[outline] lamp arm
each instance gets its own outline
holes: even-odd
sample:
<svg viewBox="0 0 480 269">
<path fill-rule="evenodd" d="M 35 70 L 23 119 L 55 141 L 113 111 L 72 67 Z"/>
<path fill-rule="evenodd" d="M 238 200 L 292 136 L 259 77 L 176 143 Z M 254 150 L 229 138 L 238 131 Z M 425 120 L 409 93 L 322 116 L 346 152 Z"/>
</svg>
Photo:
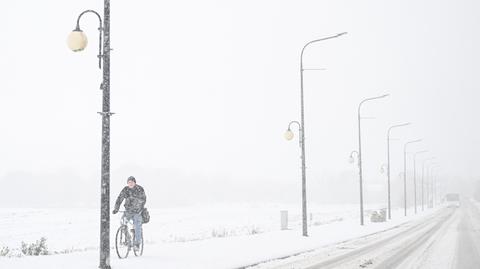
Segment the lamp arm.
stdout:
<svg viewBox="0 0 480 269">
<path fill-rule="evenodd" d="M 78 16 L 77 21 L 76 27 L 74 31 L 81 31 L 80 26 L 80 20 L 83 15 L 87 13 L 93 13 L 98 17 L 99 21 L 99 29 L 98 27 L 99 33 L 99 52 L 97 56 L 99 60 L 99 69 L 103 68 L 101 66 L 101 64 L 103 55 L 102 52 L 102 42 L 103 24 L 102 19 L 100 15 L 100 14 L 93 10 L 85 10 Z"/>
</svg>

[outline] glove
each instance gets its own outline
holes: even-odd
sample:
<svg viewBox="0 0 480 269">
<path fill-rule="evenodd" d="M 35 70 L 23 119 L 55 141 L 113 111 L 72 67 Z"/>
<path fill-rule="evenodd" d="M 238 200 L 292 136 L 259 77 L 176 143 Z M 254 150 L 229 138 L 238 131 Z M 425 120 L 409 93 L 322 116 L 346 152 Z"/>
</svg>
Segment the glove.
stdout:
<svg viewBox="0 0 480 269">
<path fill-rule="evenodd" d="M 118 209 L 115 209 L 111 212 L 114 214 L 118 213 Z"/>
</svg>

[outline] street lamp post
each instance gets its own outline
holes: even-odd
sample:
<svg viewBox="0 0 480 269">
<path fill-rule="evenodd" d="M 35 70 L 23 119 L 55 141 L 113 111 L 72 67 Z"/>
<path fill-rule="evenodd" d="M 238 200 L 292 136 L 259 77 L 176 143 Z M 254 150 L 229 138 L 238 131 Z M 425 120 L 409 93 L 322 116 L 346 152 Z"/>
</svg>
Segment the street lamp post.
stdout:
<svg viewBox="0 0 480 269">
<path fill-rule="evenodd" d="M 304 108 L 304 86 L 303 71 L 309 69 L 304 69 L 303 64 L 303 58 L 304 52 L 307 46 L 314 43 L 331 39 L 339 37 L 346 34 L 346 32 L 344 32 L 336 35 L 330 36 L 324 38 L 313 40 L 305 44 L 301 51 L 300 60 L 300 86 L 301 108 L 301 120 L 299 124 L 300 128 L 300 140 L 301 150 L 302 172 L 302 232 L 303 236 L 308 236 L 307 225 L 307 211 L 306 188 L 306 169 L 305 146 L 305 131 Z"/>
<path fill-rule="evenodd" d="M 435 157 L 431 157 L 431 158 L 426 159 L 423 161 L 422 168 L 422 179 L 421 183 L 422 187 L 422 211 L 424 211 L 424 182 L 425 170 L 425 166 L 426 162 L 430 161 L 435 159 Z M 428 187 L 427 189 L 427 201 L 428 199 Z M 427 181 L 428 179 L 428 174 L 427 176 Z"/>
<path fill-rule="evenodd" d="M 412 124 L 410 123 L 404 123 L 402 124 L 394 125 L 389 128 L 387 134 L 387 178 L 388 198 L 388 218 L 391 219 L 391 187 L 390 182 L 391 182 L 390 178 L 391 174 L 390 163 L 390 136 L 391 130 L 396 128 L 406 126 Z"/>
<path fill-rule="evenodd" d="M 432 174 L 433 190 L 434 207 L 437 203 L 438 205 L 437 194 L 437 179 L 438 173 L 434 173 L 436 174 Z M 437 172 L 438 172 L 438 170 L 434 171 Z"/>
<path fill-rule="evenodd" d="M 421 142 L 422 140 L 423 139 L 420 139 L 411 141 L 405 143 L 404 148 L 404 215 L 407 216 L 407 199 L 406 182 L 406 167 L 407 149 L 408 145 L 415 143 Z"/>
<path fill-rule="evenodd" d="M 414 197 L 415 214 L 417 214 L 417 191 L 416 174 L 416 159 L 417 155 L 422 154 L 428 152 L 427 150 L 422 150 L 424 151 L 419 151 L 415 153 L 414 154 L 414 195 L 415 199 Z"/>
<path fill-rule="evenodd" d="M 359 178 L 360 200 L 360 225 L 364 225 L 363 194 L 363 182 L 362 161 L 362 156 L 361 135 L 361 108 L 364 103 L 368 101 L 384 98 L 388 96 L 389 96 L 389 94 L 385 94 L 380 96 L 369 98 L 367 98 L 361 101 L 358 106 L 357 117 L 358 115 L 358 156 L 359 174 Z"/>
<path fill-rule="evenodd" d="M 433 178 L 435 177 L 433 175 L 434 169 L 438 168 L 438 163 L 432 163 L 428 170 L 428 180 L 430 183 L 428 188 L 430 193 L 429 202 L 430 205 L 430 199 L 431 201 L 432 207 L 434 207 L 435 203 L 434 204 L 435 199 L 434 186 Z"/>
<path fill-rule="evenodd" d="M 432 169 L 431 179 L 432 189 L 432 204 L 434 208 L 436 204 L 436 174 L 437 170 Z"/>
<path fill-rule="evenodd" d="M 110 21 L 110 0 L 104 0 L 104 15 L 102 24 L 102 18 L 98 12 L 91 10 L 87 10 L 81 13 L 78 17 L 76 27 L 69 36 L 67 42 L 70 49 L 74 51 L 81 51 L 87 46 L 88 40 L 86 36 L 80 28 L 80 20 L 83 15 L 87 13 L 93 13 L 98 17 L 100 24 L 99 29 L 99 52 L 98 56 L 99 62 L 99 68 L 103 70 L 103 79 L 100 87 L 103 92 L 103 99 L 102 112 L 98 112 L 102 117 L 102 148 L 101 153 L 102 157 L 101 166 L 101 203 L 100 226 L 100 263 L 99 268 L 104 269 L 110 269 L 110 190 L 110 118 L 113 113 L 110 112 Z M 102 37 L 103 39 L 103 50 L 102 47 Z"/>
</svg>

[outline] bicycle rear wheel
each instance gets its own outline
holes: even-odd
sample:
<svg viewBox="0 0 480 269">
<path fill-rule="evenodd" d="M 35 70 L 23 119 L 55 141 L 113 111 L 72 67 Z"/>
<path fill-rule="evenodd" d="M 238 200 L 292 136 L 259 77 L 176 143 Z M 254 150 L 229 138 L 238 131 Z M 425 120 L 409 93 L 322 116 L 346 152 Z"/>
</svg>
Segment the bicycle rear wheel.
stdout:
<svg viewBox="0 0 480 269">
<path fill-rule="evenodd" d="M 141 256 L 143 254 L 144 244 L 143 236 L 143 232 L 142 230 L 141 239 L 141 243 L 138 250 L 137 251 L 134 247 L 134 252 L 135 256 Z"/>
<path fill-rule="evenodd" d="M 131 244 L 132 242 L 131 237 L 128 231 L 128 227 L 125 225 L 123 225 L 118 228 L 116 235 L 115 246 L 117 254 L 120 259 L 127 258 L 131 248 Z"/>
</svg>

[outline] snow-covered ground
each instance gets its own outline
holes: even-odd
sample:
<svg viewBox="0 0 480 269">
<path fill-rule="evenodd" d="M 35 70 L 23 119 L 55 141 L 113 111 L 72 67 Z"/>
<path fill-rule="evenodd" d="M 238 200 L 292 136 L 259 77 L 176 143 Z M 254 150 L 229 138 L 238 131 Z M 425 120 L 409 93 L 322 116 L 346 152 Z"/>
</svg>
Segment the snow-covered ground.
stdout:
<svg viewBox="0 0 480 269">
<path fill-rule="evenodd" d="M 369 223 L 367 213 L 365 226 L 360 226 L 358 218 L 358 205 L 310 205 L 309 237 L 305 238 L 300 235 L 300 218 L 298 205 L 265 205 L 237 204 L 221 206 L 201 206 L 165 209 L 151 209 L 151 223 L 144 225 L 146 245 L 143 257 L 120 260 L 111 252 L 112 264 L 117 268 L 128 268 L 132 263 L 141 264 L 143 268 L 183 268 L 235 268 L 285 256 L 387 229 L 404 222 L 430 214 L 431 210 L 414 216 L 411 208 L 409 218 L 402 217 L 404 211 L 397 209 L 393 211 L 393 221 L 382 223 Z M 0 209 L 0 247 L 9 247 L 12 257 L 0 257 L 0 268 L 29 268 L 28 264 L 36 264 L 38 268 L 68 268 L 85 268 L 97 265 L 98 261 L 99 211 L 92 209 Z M 68 254 L 60 254 L 38 257 L 16 257 L 22 241 L 30 243 L 41 238 L 46 237 L 49 252 L 75 252 Z M 289 210 L 289 230 L 280 231 L 280 210 Z M 118 225 L 120 216 L 115 214 L 112 218 L 112 247 L 114 233 Z M 371 205 L 366 208 L 381 208 L 377 205 Z"/>
</svg>

